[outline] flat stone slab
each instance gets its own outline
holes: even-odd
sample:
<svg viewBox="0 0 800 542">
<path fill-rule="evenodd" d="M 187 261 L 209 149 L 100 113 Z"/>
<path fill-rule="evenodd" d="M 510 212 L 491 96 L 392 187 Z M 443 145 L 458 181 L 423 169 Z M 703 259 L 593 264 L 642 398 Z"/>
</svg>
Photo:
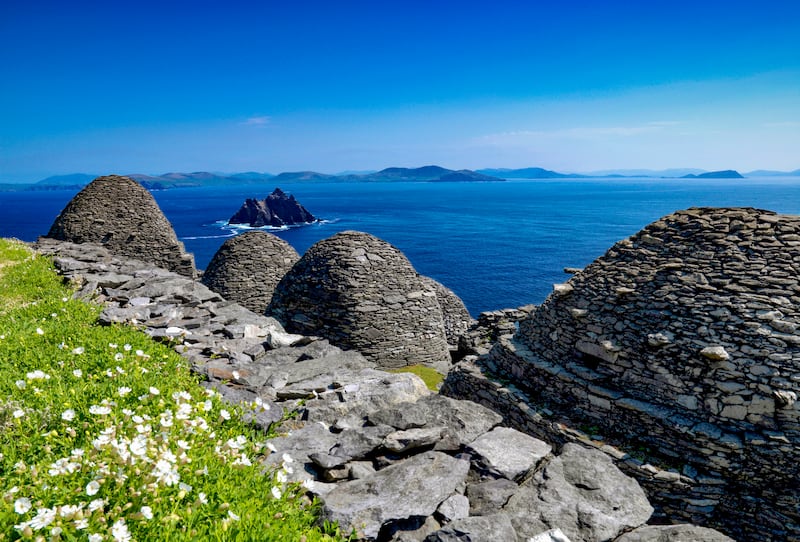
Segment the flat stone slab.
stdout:
<svg viewBox="0 0 800 542">
<path fill-rule="evenodd" d="M 623 535 L 614 541 L 616 542 L 723 542 L 735 542 L 733 539 L 713 529 L 687 524 L 681 524 L 677 525 L 655 526 L 646 526 L 638 528 Z"/>
<path fill-rule="evenodd" d="M 519 540 L 511 522 L 505 514 L 499 513 L 487 516 L 470 517 L 453 521 L 446 526 L 426 537 L 423 542 L 485 542 L 514 541 Z"/>
<path fill-rule="evenodd" d="M 623 474 L 603 452 L 570 443 L 564 446 L 561 454 L 553 459 L 512 497 L 504 508 L 520 537 L 531 537 L 551 529 L 560 528 L 572 542 L 597 542 L 613 539 L 625 530 L 641 526 L 648 520 L 653 511 L 642 489 L 634 479 Z"/>
<path fill-rule="evenodd" d="M 542 441 L 513 429 L 504 427 L 497 427 L 479 437 L 468 446 L 468 450 L 479 456 L 486 467 L 497 472 L 506 478 L 513 480 L 523 476 L 537 466 L 539 462 L 551 452 L 553 447 Z"/>
<path fill-rule="evenodd" d="M 329 520 L 339 522 L 345 532 L 355 528 L 360 536 L 373 539 L 377 537 L 384 522 L 432 515 L 443 501 L 450 497 L 465 480 L 470 467 L 468 461 L 460 460 L 439 452 L 430 451 L 412 457 L 402 462 L 385 468 L 368 477 L 342 483 L 324 496 L 323 515 Z"/>
</svg>

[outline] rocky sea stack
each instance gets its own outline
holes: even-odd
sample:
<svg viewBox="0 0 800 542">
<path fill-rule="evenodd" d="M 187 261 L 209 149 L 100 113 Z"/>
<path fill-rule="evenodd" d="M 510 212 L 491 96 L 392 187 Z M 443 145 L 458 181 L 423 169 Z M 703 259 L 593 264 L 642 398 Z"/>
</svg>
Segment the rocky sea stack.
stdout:
<svg viewBox="0 0 800 542">
<path fill-rule="evenodd" d="M 77 243 L 95 243 L 105 247 L 115 254 L 148 262 L 191 278 L 196 274 L 192 255 L 186 253 L 169 222 L 150 193 L 133 179 L 124 176 L 110 175 L 96 178 L 76 195 L 67 205 L 53 223 L 46 237 Z"/>
<path fill-rule="evenodd" d="M 236 302 L 257 313 L 263 313 L 271 299 L 275 288 L 279 281 L 299 258 L 297 252 L 285 241 L 269 233 L 254 229 L 226 240 L 214 255 L 202 277 L 202 282 L 212 290 L 218 293 L 228 300 Z"/>
<path fill-rule="evenodd" d="M 263 200 L 248 198 L 241 207 L 229 220 L 229 224 L 243 224 L 255 227 L 271 226 L 278 227 L 312 223 L 319 220 L 300 204 L 293 195 L 287 194 L 277 187 L 268 197 Z"/>
<path fill-rule="evenodd" d="M 347 231 L 339 233 L 312 246 L 279 283 L 267 312 L 282 322 L 288 331 L 309 335 L 321 335 L 339 347 L 358 350 L 368 359 L 382 367 L 394 368 L 417 364 L 430 365 L 446 373 L 450 360 L 442 313 L 434 287 L 421 279 L 403 253 L 388 243 L 366 233 Z"/>
</svg>

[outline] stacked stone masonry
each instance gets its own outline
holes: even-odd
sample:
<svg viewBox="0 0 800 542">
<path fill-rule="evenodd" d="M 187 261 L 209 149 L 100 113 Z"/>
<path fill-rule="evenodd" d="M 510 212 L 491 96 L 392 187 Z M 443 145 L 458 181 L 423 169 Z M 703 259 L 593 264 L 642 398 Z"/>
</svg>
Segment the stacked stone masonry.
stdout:
<svg viewBox="0 0 800 542">
<path fill-rule="evenodd" d="M 228 300 L 236 302 L 257 313 L 263 313 L 271 300 L 275 288 L 280 280 L 299 259 L 299 255 L 288 243 L 274 235 L 263 231 L 253 230 L 231 238 L 225 241 L 212 258 L 202 277 L 202 282 L 212 290 L 218 293 Z"/>
<path fill-rule="evenodd" d="M 193 256 L 185 252 L 183 245 L 178 239 L 171 225 L 164 215 L 151 194 L 146 189 L 129 177 L 110 175 L 97 178 L 80 191 L 68 204 L 53 223 L 46 237 L 78 243 L 93 243 L 101 245 L 116 254 L 130 258 L 144 260 L 174 272 L 190 277 L 196 274 Z"/>
<path fill-rule="evenodd" d="M 471 401 L 459 401 L 430 392 L 416 375 L 381 372 L 360 354 L 340 350 L 321 338 L 287 334 L 277 321 L 225 300 L 198 282 L 139 261 L 117 257 L 101 246 L 72 244 L 42 238 L 37 247 L 40 252 L 53 257 L 56 269 L 77 288 L 75 296 L 104 304 L 100 322 L 133 324 L 154 338 L 171 344 L 229 401 L 251 406 L 259 397 L 261 406 L 247 414 L 254 425 L 267 429 L 287 411 L 297 411 L 299 415 L 274 428 L 280 436 L 271 440 L 276 452 L 266 457 L 266 465 L 281 464 L 286 453 L 296 461 L 291 481 L 304 481 L 311 494 L 323 500 L 323 519 L 339 521 L 344 531 L 355 529 L 360 540 L 432 542 L 458 540 L 546 541 L 625 541 L 696 540 L 731 542 L 720 533 L 690 525 L 672 526 L 644 525 L 653 510 L 640 487 L 599 451 L 569 443 L 555 454 L 547 443 L 509 428 L 497 427 L 502 416 Z"/>
<path fill-rule="evenodd" d="M 459 344 L 459 339 L 466 334 L 469 329 L 475 322 L 471 317 L 466 307 L 461 299 L 451 290 L 437 281 L 429 277 L 422 276 L 420 277 L 424 284 L 436 292 L 436 297 L 442 312 L 446 338 L 451 351 L 458 350 Z"/>
<path fill-rule="evenodd" d="M 797 401 L 800 373 L 800 218 L 749 208 L 694 208 L 669 215 L 615 246 L 565 284 L 557 285 L 543 305 L 522 322 L 514 340 L 501 341 L 479 365 L 482 372 L 514 381 L 534 403 L 573 422 L 595 425 L 605 436 L 618 438 L 680 468 L 673 476 L 684 485 L 683 498 L 671 501 L 655 498 L 656 508 L 705 524 L 717 526 L 743 540 L 800 540 L 800 405 Z M 469 392 L 476 380 L 460 375 L 451 382 L 454 397 Z"/>
<path fill-rule="evenodd" d="M 442 311 L 437 300 L 436 288 L 422 280 L 406 257 L 399 250 L 388 243 L 366 233 L 347 231 L 339 233 L 312 246 L 278 284 L 267 312 L 283 323 L 290 332 L 320 335 L 339 347 L 358 350 L 368 359 L 384 367 L 394 368 L 417 364 L 429 365 L 445 373 L 451 364 Z"/>
</svg>

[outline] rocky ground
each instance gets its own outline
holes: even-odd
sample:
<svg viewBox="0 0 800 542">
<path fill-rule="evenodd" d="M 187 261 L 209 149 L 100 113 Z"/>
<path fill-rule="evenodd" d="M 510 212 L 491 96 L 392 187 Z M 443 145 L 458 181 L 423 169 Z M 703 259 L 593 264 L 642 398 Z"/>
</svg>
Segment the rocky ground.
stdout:
<svg viewBox="0 0 800 542">
<path fill-rule="evenodd" d="M 715 531 L 693 526 L 646 526 L 653 509 L 638 484 L 620 471 L 604 453 L 571 443 L 556 451 L 545 442 L 501 425 L 501 415 L 470 401 L 452 399 L 429 391 L 416 375 L 382 372 L 355 351 L 343 351 L 318 338 L 286 333 L 276 320 L 256 314 L 224 299 L 196 281 L 140 262 L 115 257 L 99 246 L 71 244 L 44 239 L 37 246 L 41 253 L 53 256 L 56 269 L 79 288 L 75 295 L 104 304 L 100 322 L 134 324 L 156 339 L 168 342 L 191 362 L 195 370 L 233 402 L 262 400 L 268 409 L 253 415 L 252 422 L 265 428 L 283 419 L 283 412 L 294 411 L 298 414 L 277 428 L 283 435 L 271 441 L 276 451 L 264 460 L 268 464 L 292 457 L 294 480 L 302 481 L 324 502 L 323 519 L 335 520 L 367 540 L 422 541 L 488 540 L 550 542 L 615 540 L 622 542 L 697 540 L 714 541 L 731 540 Z"/>
</svg>

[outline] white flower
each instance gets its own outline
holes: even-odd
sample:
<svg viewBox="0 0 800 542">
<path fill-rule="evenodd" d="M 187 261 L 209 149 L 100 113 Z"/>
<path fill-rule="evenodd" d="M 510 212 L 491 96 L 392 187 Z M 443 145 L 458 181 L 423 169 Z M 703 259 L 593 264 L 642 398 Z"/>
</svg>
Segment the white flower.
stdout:
<svg viewBox="0 0 800 542">
<path fill-rule="evenodd" d="M 69 519 L 76 515 L 81 509 L 83 505 L 63 505 L 59 511 L 59 515 L 63 518 Z"/>
<path fill-rule="evenodd" d="M 271 490 L 272 496 L 276 499 L 280 499 L 282 495 L 281 491 L 278 487 L 274 486 L 273 486 Z"/>
<path fill-rule="evenodd" d="M 184 450 L 188 450 L 190 449 L 190 445 L 184 440 L 180 439 L 176 443 L 178 447 Z"/>
<path fill-rule="evenodd" d="M 25 514 L 31 509 L 32 505 L 30 499 L 26 498 L 27 497 L 17 498 L 14 504 L 14 511 L 18 514 Z"/>
<path fill-rule="evenodd" d="M 124 356 L 122 353 L 119 352 L 114 355 L 114 359 L 115 361 L 119 361 L 123 360 Z"/>
<path fill-rule="evenodd" d="M 118 388 L 118 393 L 120 397 L 124 397 L 125 396 L 131 392 L 131 388 L 126 386 L 123 386 Z"/>
<path fill-rule="evenodd" d="M 230 420 L 230 414 L 227 410 L 223 409 L 221 409 L 220 412 L 220 418 L 221 418 L 226 421 L 229 420 Z"/>
<path fill-rule="evenodd" d="M 211 410 L 212 410 L 213 406 L 212 401 L 210 400 L 205 400 L 202 406 L 203 411 L 207 412 Z"/>
<path fill-rule="evenodd" d="M 105 506 L 105 500 L 103 499 L 96 499 L 92 501 L 91 501 L 88 506 L 88 511 L 91 512 L 101 509 Z"/>
<path fill-rule="evenodd" d="M 277 450 L 273 443 L 267 441 L 266 446 L 271 452 L 276 453 L 277 453 Z"/>
<path fill-rule="evenodd" d="M 100 487 L 100 485 L 96 480 L 92 480 L 94 481 L 89 482 L 86 487 L 85 489 L 88 496 L 92 496 L 96 495 L 99 491 Z"/>
<path fill-rule="evenodd" d="M 44 333 L 44 331 L 40 328 L 37 327 L 36 329 L 36 333 L 39 335 L 43 335 Z"/>
<path fill-rule="evenodd" d="M 26 385 L 26 384 L 25 380 L 17 380 L 15 383 L 16 387 L 19 389 L 25 389 Z"/>
<path fill-rule="evenodd" d="M 131 346 L 130 344 L 125 344 L 124 343 L 123 348 L 126 351 L 130 351 L 132 347 Z"/>
<path fill-rule="evenodd" d="M 103 540 L 103 535 L 94 533 L 88 535 L 88 542 L 102 542 Z"/>
<path fill-rule="evenodd" d="M 111 413 L 111 408 L 105 405 L 101 406 L 95 405 L 91 405 L 89 409 L 89 413 L 96 415 L 106 415 Z"/>
<path fill-rule="evenodd" d="M 124 519 L 120 519 L 114 523 L 111 530 L 111 533 L 115 541 L 116 542 L 129 542 L 131 539 L 131 535 L 125 523 Z"/>
<path fill-rule="evenodd" d="M 56 510 L 47 508 L 39 508 L 35 517 L 28 522 L 28 524 L 32 529 L 37 530 L 42 529 L 54 521 L 56 517 Z"/>
<path fill-rule="evenodd" d="M 82 347 L 77 347 L 72 350 L 72 354 L 77 355 L 83 354 L 85 351 L 84 347 L 80 346 Z"/>
<path fill-rule="evenodd" d="M 156 464 L 153 474 L 157 482 L 161 482 L 168 486 L 171 486 L 179 482 L 179 475 L 176 469 L 174 469 L 171 463 L 163 459 L 159 459 Z"/>
<path fill-rule="evenodd" d="M 154 396 L 156 396 L 160 394 L 160 392 L 157 387 L 150 386 L 149 389 L 149 393 Z"/>
<path fill-rule="evenodd" d="M 31 372 L 26 373 L 27 379 L 31 380 L 35 380 L 50 379 L 50 375 L 46 374 L 41 370 L 36 370 Z"/>
<path fill-rule="evenodd" d="M 83 373 L 81 369 L 76 369 L 72 371 L 73 376 L 77 378 L 81 378 L 83 375 Z"/>
<path fill-rule="evenodd" d="M 234 521 L 238 521 L 240 520 L 240 516 L 239 516 L 230 510 L 228 510 L 228 516 Z"/>
<path fill-rule="evenodd" d="M 208 502 L 208 500 L 206 494 L 203 492 L 202 492 L 198 494 L 198 502 L 202 504 L 207 504 Z"/>
<path fill-rule="evenodd" d="M 76 415 L 75 411 L 72 409 L 66 409 L 61 415 L 62 420 L 69 422 L 73 421 Z"/>
<path fill-rule="evenodd" d="M 154 519 L 153 518 L 153 514 L 152 510 L 150 506 L 142 506 L 141 509 L 141 513 L 144 518 L 148 520 Z"/>
<path fill-rule="evenodd" d="M 188 392 L 184 391 L 177 391 L 172 394 L 172 399 L 178 403 L 183 402 L 187 402 L 192 400 L 192 396 Z"/>
<path fill-rule="evenodd" d="M 313 490 L 314 488 L 315 483 L 312 479 L 308 478 L 307 478 L 302 481 L 302 486 L 309 490 Z"/>
<path fill-rule="evenodd" d="M 115 349 L 119 346 L 115 343 L 109 343 L 108 345 L 110 349 Z"/>
<path fill-rule="evenodd" d="M 130 451 L 133 455 L 138 456 L 144 456 L 147 451 L 147 443 L 148 439 L 143 435 L 137 435 L 131 442 L 129 446 Z"/>
<path fill-rule="evenodd" d="M 285 453 L 282 455 L 282 459 L 284 463 L 289 464 L 287 463 L 291 463 L 294 461 L 292 457 L 287 453 Z"/>
<path fill-rule="evenodd" d="M 25 413 L 24 410 L 18 409 L 17 409 L 13 411 L 13 416 L 16 420 L 17 419 L 24 417 Z"/>
<path fill-rule="evenodd" d="M 83 518 L 85 519 L 75 520 L 74 522 L 74 526 L 76 530 L 82 530 L 87 528 L 89 524 L 88 519 Z"/>
<path fill-rule="evenodd" d="M 239 380 L 241 375 L 240 375 L 239 371 L 233 369 L 232 374 L 234 380 Z"/>
<path fill-rule="evenodd" d="M 52 528 L 51 529 L 50 533 L 52 538 L 50 539 L 53 540 L 58 539 L 58 538 L 62 533 L 62 528 L 58 526 Z"/>
<path fill-rule="evenodd" d="M 287 477 L 286 473 L 282 471 L 277 471 L 276 476 L 277 481 L 281 483 L 281 484 L 285 484 L 287 481 Z"/>
</svg>

